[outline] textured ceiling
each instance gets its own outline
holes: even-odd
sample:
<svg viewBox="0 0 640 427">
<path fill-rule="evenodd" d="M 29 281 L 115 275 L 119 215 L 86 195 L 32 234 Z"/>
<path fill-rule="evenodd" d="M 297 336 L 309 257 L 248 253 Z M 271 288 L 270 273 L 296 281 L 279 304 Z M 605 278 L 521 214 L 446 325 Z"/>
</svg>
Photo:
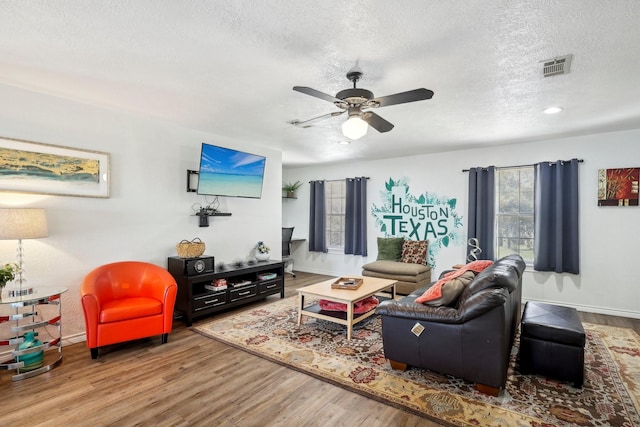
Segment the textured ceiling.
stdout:
<svg viewBox="0 0 640 427">
<path fill-rule="evenodd" d="M 462 0 L 437 1 L 407 0 L 240 1 L 114 0 L 36 1 L 0 0 L 0 83 L 94 105 L 160 118 L 187 127 L 282 149 L 285 166 L 402 156 L 640 127 L 640 0 L 574 0 L 516 1 Z M 293 119 L 303 120 L 337 110 L 331 103 L 292 91 L 293 85 L 308 86 L 331 95 L 352 85 L 344 75 L 357 62 L 365 74 L 358 85 L 382 96 L 422 87 L 436 92 L 432 100 L 380 108 L 375 112 L 396 126 L 383 135 L 370 128 L 366 137 L 344 146 L 340 126 L 346 116 L 328 119 L 306 129 L 286 124 Z M 573 53 L 570 74 L 543 78 L 540 61 Z M 548 105 L 561 105 L 566 110 L 554 116 L 540 113 Z"/>
</svg>

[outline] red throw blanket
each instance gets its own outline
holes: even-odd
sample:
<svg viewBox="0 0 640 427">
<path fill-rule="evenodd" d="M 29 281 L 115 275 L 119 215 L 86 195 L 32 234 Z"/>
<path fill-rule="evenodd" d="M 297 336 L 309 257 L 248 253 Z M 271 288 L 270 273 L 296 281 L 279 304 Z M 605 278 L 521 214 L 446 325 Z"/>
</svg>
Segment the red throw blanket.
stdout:
<svg viewBox="0 0 640 427">
<path fill-rule="evenodd" d="M 374 296 L 371 296 L 355 303 L 354 306 L 354 314 L 359 314 L 367 312 L 377 307 L 378 303 L 378 299 Z M 318 303 L 321 309 L 327 311 L 336 311 L 347 312 L 347 304 L 335 302 L 322 299 Z"/>
<path fill-rule="evenodd" d="M 456 270 L 447 273 L 419 297 L 414 302 L 422 303 L 440 298 L 442 295 L 442 288 L 444 284 L 453 279 L 459 277 L 467 271 L 471 271 L 479 273 L 494 262 L 490 260 L 480 260 L 471 262 Z"/>
</svg>

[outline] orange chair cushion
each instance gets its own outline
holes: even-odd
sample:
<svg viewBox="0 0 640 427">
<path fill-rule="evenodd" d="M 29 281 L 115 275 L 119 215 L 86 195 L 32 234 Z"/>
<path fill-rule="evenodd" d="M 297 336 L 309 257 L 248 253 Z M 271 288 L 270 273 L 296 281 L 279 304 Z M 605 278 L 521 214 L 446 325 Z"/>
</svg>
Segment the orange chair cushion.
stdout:
<svg viewBox="0 0 640 427">
<path fill-rule="evenodd" d="M 119 299 L 110 301 L 104 304 L 100 313 L 100 323 L 107 323 L 162 314 L 162 303 L 156 299 L 143 297 L 133 297 L 131 298 Z"/>
</svg>

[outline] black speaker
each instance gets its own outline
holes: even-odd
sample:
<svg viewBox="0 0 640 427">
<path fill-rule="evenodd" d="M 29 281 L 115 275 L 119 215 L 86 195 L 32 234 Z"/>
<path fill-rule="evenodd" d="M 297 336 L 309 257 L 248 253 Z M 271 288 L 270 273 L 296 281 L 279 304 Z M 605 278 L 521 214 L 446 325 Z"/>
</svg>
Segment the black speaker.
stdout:
<svg viewBox="0 0 640 427">
<path fill-rule="evenodd" d="M 192 258 L 169 257 L 169 270 L 172 274 L 178 272 L 175 270 L 178 270 L 187 276 L 189 276 L 214 272 L 214 265 L 215 261 L 213 256 L 202 256 L 204 257 Z"/>
</svg>

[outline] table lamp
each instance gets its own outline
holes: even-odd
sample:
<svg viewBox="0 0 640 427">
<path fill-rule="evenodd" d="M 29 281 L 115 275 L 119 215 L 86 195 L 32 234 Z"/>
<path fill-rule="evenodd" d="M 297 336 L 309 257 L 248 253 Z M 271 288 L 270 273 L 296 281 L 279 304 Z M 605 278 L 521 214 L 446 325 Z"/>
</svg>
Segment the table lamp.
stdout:
<svg viewBox="0 0 640 427">
<path fill-rule="evenodd" d="M 18 270 L 16 273 L 19 288 L 15 295 L 9 296 L 20 296 L 32 293 L 32 288 L 22 288 L 26 280 L 24 277 L 24 255 L 22 243 L 22 239 L 30 239 L 43 238 L 48 236 L 48 231 L 46 218 L 44 209 L 34 208 L 5 208 L 0 210 L 0 240 L 18 240 L 17 256 L 18 260 Z"/>
</svg>

